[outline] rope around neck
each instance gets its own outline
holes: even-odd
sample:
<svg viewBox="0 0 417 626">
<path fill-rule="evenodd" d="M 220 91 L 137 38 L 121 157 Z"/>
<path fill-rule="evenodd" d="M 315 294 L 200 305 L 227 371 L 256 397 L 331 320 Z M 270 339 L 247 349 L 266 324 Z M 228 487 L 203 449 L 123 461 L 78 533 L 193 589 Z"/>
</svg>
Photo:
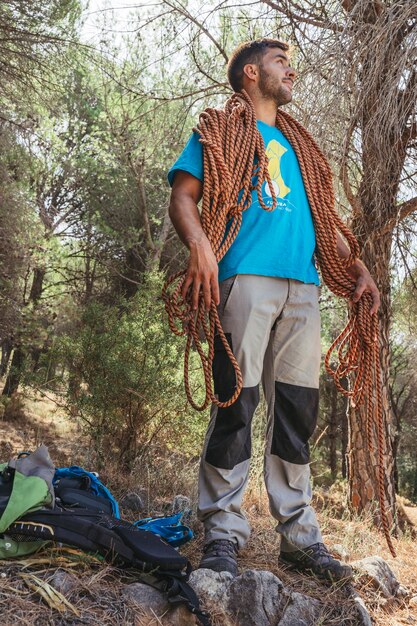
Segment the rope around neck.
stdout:
<svg viewBox="0 0 417 626">
<path fill-rule="evenodd" d="M 196 130 L 203 145 L 204 179 L 201 218 L 202 226 L 218 262 L 222 259 L 234 241 L 241 225 L 242 212 L 251 205 L 252 190 L 256 191 L 260 206 L 267 211 L 274 210 L 277 202 L 268 170 L 268 162 L 262 137 L 257 128 L 254 105 L 245 91 L 234 95 L 226 102 L 225 110 L 207 109 L 202 113 Z M 211 402 L 220 407 L 228 407 L 238 398 L 243 384 L 241 372 L 221 326 L 216 306 L 213 301 L 207 315 L 201 293 L 197 311 L 192 311 L 191 302 L 182 299 L 181 288 L 187 271 L 180 271 L 167 280 L 162 293 L 171 329 L 176 335 L 187 335 L 184 365 L 184 380 L 187 399 L 196 410 L 204 410 Z M 372 296 L 365 292 L 357 303 L 350 304 L 347 325 L 330 347 L 325 358 L 326 371 L 332 376 L 339 391 L 350 398 L 353 406 L 360 406 L 366 399 L 367 439 L 369 450 L 373 451 L 374 429 L 375 421 L 378 450 L 378 496 L 383 530 L 390 552 L 395 556 L 390 534 L 386 505 L 384 459 L 385 442 L 379 350 L 379 330 L 377 314 L 370 315 Z M 324 283 L 337 296 L 349 298 L 355 290 L 355 281 L 347 271 L 359 256 L 359 246 L 354 236 L 341 219 L 335 208 L 331 169 L 326 159 L 308 131 L 287 113 L 277 110 L 276 125 L 293 147 L 300 167 L 313 218 L 316 236 L 316 256 Z M 231 399 L 221 403 L 214 394 L 212 383 L 212 363 L 214 355 L 214 336 L 219 335 L 236 372 L 236 387 Z M 200 356 L 205 382 L 205 397 L 200 405 L 194 401 L 189 382 L 189 361 L 192 344 Z M 343 235 L 350 249 L 349 257 L 342 260 L 337 251 L 337 230 Z M 262 196 L 262 186 L 265 180 L 268 185 L 274 202 L 270 208 L 265 205 Z M 342 387 L 342 378 L 353 379 L 349 390 Z M 334 369 L 329 362 L 337 350 L 338 364 Z M 207 347 L 205 352 L 201 339 L 202 335 L 206 339 Z M 252 181 L 255 175 L 258 179 L 254 188 Z"/>
</svg>

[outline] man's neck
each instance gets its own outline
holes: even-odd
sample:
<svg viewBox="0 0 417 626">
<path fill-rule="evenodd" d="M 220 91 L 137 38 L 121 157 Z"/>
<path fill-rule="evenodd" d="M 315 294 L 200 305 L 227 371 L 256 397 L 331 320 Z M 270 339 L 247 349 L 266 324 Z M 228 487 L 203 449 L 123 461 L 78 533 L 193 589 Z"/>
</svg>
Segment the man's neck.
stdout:
<svg viewBox="0 0 417 626">
<path fill-rule="evenodd" d="M 276 120 L 277 111 L 277 107 L 276 103 L 270 100 L 266 100 L 255 98 L 252 99 L 257 119 L 271 126 L 275 126 Z"/>
</svg>

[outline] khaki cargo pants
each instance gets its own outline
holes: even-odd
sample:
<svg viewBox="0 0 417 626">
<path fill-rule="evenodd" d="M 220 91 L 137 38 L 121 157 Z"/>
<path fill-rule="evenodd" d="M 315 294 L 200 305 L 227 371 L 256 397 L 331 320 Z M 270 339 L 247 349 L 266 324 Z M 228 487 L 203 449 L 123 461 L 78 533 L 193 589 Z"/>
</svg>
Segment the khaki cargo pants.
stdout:
<svg viewBox="0 0 417 626">
<path fill-rule="evenodd" d="M 241 274 L 220 282 L 221 301 L 218 309 L 222 325 L 242 371 L 244 387 L 238 399 L 231 407 L 221 409 L 213 404 L 200 467 L 198 516 L 205 526 L 205 543 L 218 539 L 233 539 L 243 548 L 249 536 L 250 527 L 241 509 L 242 500 L 248 477 L 251 452 L 251 421 L 259 400 L 259 385 L 262 380 L 268 411 L 264 468 L 264 476 L 272 515 L 278 521 L 277 530 L 281 535 L 281 549 L 286 552 L 322 541 L 315 513 L 310 505 L 311 495 L 308 441 L 314 431 L 317 422 L 320 355 L 320 319 L 317 286 L 290 279 Z M 216 336 L 213 369 L 215 391 L 221 401 L 231 398 L 235 384 L 234 372 L 220 339 Z"/>
</svg>

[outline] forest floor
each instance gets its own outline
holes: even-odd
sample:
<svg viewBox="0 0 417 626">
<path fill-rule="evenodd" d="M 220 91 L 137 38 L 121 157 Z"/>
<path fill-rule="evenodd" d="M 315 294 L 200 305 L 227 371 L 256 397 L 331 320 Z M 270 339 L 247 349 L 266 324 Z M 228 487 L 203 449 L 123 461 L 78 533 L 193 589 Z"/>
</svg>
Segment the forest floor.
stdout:
<svg viewBox="0 0 417 626">
<path fill-rule="evenodd" d="M 135 618 L 118 592 L 118 585 L 131 579 L 131 573 L 123 573 L 90 557 L 76 558 L 70 551 L 51 549 L 20 561 L 0 561 L 0 626 L 24 625 L 82 624 L 155 626 L 162 623 L 158 617 L 141 621 L 136 611 Z M 403 499 L 399 500 L 403 531 L 398 539 L 392 540 L 398 555 L 394 560 L 390 554 L 381 533 L 373 527 L 369 517 L 352 517 L 348 511 L 343 485 L 338 484 L 326 490 L 315 489 L 314 503 L 327 546 L 342 545 L 350 561 L 377 555 L 385 559 L 403 586 L 410 592 L 408 598 L 387 600 L 367 582 L 357 576 L 353 585 L 364 601 L 374 623 L 379 626 L 417 625 L 417 605 L 410 606 L 409 597 L 417 595 L 417 506 Z M 245 501 L 245 508 L 253 530 L 248 546 L 239 557 L 240 570 L 250 569 L 269 570 L 279 577 L 286 587 L 320 599 L 324 608 L 317 626 L 354 626 L 352 606 L 343 591 L 326 586 L 311 578 L 283 571 L 277 564 L 279 541 L 258 472 L 254 469 Z M 47 444 L 52 459 L 57 466 L 81 465 L 92 471 L 93 450 L 77 424 L 71 421 L 62 409 L 49 399 L 33 396 L 26 400 L 12 421 L 0 420 L 0 462 L 6 461 L 20 451 L 31 450 L 42 443 Z M 108 465 L 101 473 L 101 478 L 119 499 L 129 491 L 140 493 L 146 507 L 134 518 L 169 513 L 174 495 L 186 494 L 195 510 L 197 460 L 179 463 L 178 452 L 154 460 L 154 466 L 139 467 L 129 476 L 123 475 L 117 467 Z M 52 581 L 57 569 L 77 574 L 78 587 L 68 593 L 66 607 L 58 603 L 54 609 L 42 599 L 42 583 Z M 201 527 L 193 517 L 190 521 L 196 536 L 182 551 L 195 566 L 198 562 L 202 543 Z M 123 511 L 129 519 L 133 514 Z"/>
</svg>

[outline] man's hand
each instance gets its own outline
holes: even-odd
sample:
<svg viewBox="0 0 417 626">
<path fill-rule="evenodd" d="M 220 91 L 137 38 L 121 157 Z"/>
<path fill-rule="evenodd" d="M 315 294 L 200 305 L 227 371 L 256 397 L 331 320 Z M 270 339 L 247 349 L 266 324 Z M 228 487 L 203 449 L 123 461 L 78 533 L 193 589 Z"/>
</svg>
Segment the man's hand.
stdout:
<svg viewBox="0 0 417 626">
<path fill-rule="evenodd" d="M 191 288 L 191 297 L 192 309 L 197 310 L 200 291 L 202 288 L 206 311 L 210 310 L 212 298 L 217 306 L 220 301 L 218 278 L 218 265 L 210 244 L 206 236 L 203 233 L 198 240 L 190 238 L 186 241 L 190 251 L 190 255 L 186 274 L 182 289 L 182 295 L 184 299 Z"/>
<path fill-rule="evenodd" d="M 373 304 L 370 312 L 372 316 L 378 311 L 380 304 L 380 293 L 370 273 L 364 264 L 358 260 L 348 271 L 356 281 L 356 287 L 351 300 L 355 303 L 359 301 L 364 292 L 368 292 L 372 295 Z"/>
<path fill-rule="evenodd" d="M 373 302 L 370 313 L 373 315 L 378 311 L 380 304 L 380 296 L 379 291 L 369 271 L 366 267 L 363 262 L 358 259 L 355 263 L 348 268 L 348 272 L 356 282 L 355 290 L 352 297 L 352 301 L 355 303 L 359 301 L 364 292 L 368 292 L 371 294 Z M 350 251 L 348 247 L 338 231 L 337 233 L 336 244 L 338 253 L 340 257 L 345 259 L 349 257 Z"/>
</svg>

